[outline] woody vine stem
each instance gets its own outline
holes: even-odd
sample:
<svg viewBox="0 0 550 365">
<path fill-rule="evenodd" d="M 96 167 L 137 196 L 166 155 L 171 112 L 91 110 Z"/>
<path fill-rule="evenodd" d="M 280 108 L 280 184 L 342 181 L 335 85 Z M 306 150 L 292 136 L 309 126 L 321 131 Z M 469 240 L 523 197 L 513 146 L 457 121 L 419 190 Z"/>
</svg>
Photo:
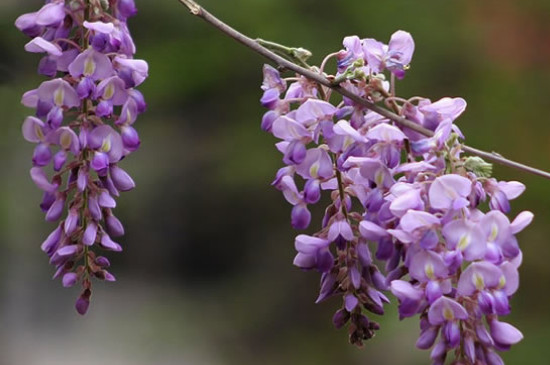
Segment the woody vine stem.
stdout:
<svg viewBox="0 0 550 365">
<path fill-rule="evenodd" d="M 430 130 L 425 128 L 414 122 L 392 112 L 343 88 L 339 84 L 339 80 L 331 80 L 323 75 L 310 69 L 300 66 L 280 56 L 264 46 L 265 41 L 255 40 L 241 33 L 214 16 L 193 0 L 177 0 L 182 4 L 187 7 L 192 14 L 201 18 L 230 37 L 241 43 L 254 51 L 275 63 L 280 67 L 293 71 L 327 88 L 331 89 L 361 105 L 385 117 L 402 126 L 413 130 L 426 136 L 433 136 L 434 133 Z M 495 152 L 489 152 L 465 145 L 462 145 L 462 150 L 467 153 L 474 155 L 501 165 L 513 168 L 545 178 L 550 180 L 550 173 L 506 158 Z"/>
</svg>

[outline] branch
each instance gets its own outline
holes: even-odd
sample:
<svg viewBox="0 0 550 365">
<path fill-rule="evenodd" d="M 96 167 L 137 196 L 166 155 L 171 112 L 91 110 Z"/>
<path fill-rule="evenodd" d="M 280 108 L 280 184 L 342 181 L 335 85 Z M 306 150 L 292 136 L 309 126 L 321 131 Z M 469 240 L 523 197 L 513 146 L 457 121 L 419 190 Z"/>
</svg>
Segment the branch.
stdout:
<svg viewBox="0 0 550 365">
<path fill-rule="evenodd" d="M 295 64 L 269 50 L 253 39 L 246 36 L 223 22 L 207 11 L 193 0 L 177 0 L 188 8 L 191 13 L 201 18 L 227 35 L 232 38 L 273 62 L 279 66 L 295 72 L 319 84 L 329 88 L 365 107 L 403 126 L 426 136 L 432 137 L 434 133 L 430 130 L 423 127 L 416 123 L 398 115 L 371 102 L 345 89 L 318 73 Z M 490 161 L 536 175 L 550 179 L 550 173 L 506 158 L 495 152 L 487 152 L 467 145 L 463 145 L 463 150 L 468 153 L 478 156 Z"/>
</svg>

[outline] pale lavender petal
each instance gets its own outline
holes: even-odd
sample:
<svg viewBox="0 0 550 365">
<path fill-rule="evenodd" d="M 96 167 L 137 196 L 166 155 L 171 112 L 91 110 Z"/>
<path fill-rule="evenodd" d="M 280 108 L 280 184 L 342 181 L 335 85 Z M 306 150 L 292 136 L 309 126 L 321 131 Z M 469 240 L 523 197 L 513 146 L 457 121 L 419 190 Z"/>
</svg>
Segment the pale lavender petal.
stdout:
<svg viewBox="0 0 550 365">
<path fill-rule="evenodd" d="M 71 75 L 76 78 L 82 76 L 89 77 L 95 80 L 101 80 L 106 79 L 112 75 L 114 71 L 109 57 L 102 53 L 96 51 L 90 47 L 76 57 L 72 63 L 68 66 L 68 70 Z"/>
<path fill-rule="evenodd" d="M 343 237 L 346 241 L 352 241 L 354 237 L 353 233 L 349 224 L 346 220 L 335 220 L 329 229 L 328 236 L 328 241 L 334 242 L 339 236 Z"/>
<path fill-rule="evenodd" d="M 400 142 L 407 138 L 405 134 L 398 128 L 394 126 L 385 123 L 381 123 L 368 131 L 366 135 L 367 138 L 373 140 L 387 142 Z"/>
<path fill-rule="evenodd" d="M 101 246 L 109 250 L 110 250 L 117 252 L 123 251 L 120 245 L 112 240 L 108 235 L 104 233 L 102 236 L 101 241 Z"/>
<path fill-rule="evenodd" d="M 334 133 L 337 135 L 349 137 L 356 141 L 357 142 L 366 143 L 367 141 L 365 137 L 359 133 L 356 129 L 352 127 L 348 121 L 344 120 L 340 120 L 333 128 Z"/>
<path fill-rule="evenodd" d="M 429 191 L 429 198 L 431 206 L 436 209 L 442 209 L 444 210 L 452 208 L 454 202 L 460 198 L 466 198 L 470 193 L 472 188 L 472 184 L 470 180 L 459 175 L 453 174 L 448 175 L 444 175 L 437 178 L 431 185 Z"/>
<path fill-rule="evenodd" d="M 505 262 L 499 266 L 504 276 L 505 277 L 501 277 L 499 285 L 504 287 L 505 292 L 509 296 L 513 295 L 517 290 L 519 286 L 519 273 L 517 267 L 513 263 Z"/>
<path fill-rule="evenodd" d="M 448 269 L 441 256 L 434 252 L 430 251 L 420 251 L 412 257 L 409 267 L 409 273 L 411 277 L 421 282 L 427 282 L 434 279 L 447 277 Z"/>
<path fill-rule="evenodd" d="M 383 58 L 385 53 L 384 48 L 384 44 L 371 38 L 363 39 L 363 52 L 369 67 L 373 72 L 377 73 L 383 71 Z"/>
<path fill-rule="evenodd" d="M 99 21 L 93 22 L 84 21 L 83 24 L 84 27 L 93 31 L 105 34 L 110 34 L 114 32 L 115 30 L 113 23 L 107 23 Z"/>
<path fill-rule="evenodd" d="M 41 33 L 43 28 L 36 23 L 37 19 L 38 12 L 33 12 L 31 13 L 27 13 L 22 15 L 17 18 L 15 22 L 15 26 L 21 31 L 27 35 L 31 37 L 37 36 Z"/>
<path fill-rule="evenodd" d="M 383 237 L 388 236 L 388 232 L 384 229 L 378 225 L 372 222 L 367 220 L 362 220 L 359 225 L 359 229 L 361 236 L 367 239 L 372 241 L 376 241 Z"/>
<path fill-rule="evenodd" d="M 316 265 L 316 255 L 314 254 L 304 254 L 300 252 L 298 252 L 293 261 L 293 265 L 294 265 L 302 269 L 308 270 L 314 268 Z"/>
<path fill-rule="evenodd" d="M 492 263 L 482 261 L 480 262 L 474 262 L 463 271 L 460 277 L 457 287 L 457 294 L 461 296 L 471 296 L 474 292 L 483 290 L 486 288 L 494 288 L 500 285 L 501 281 L 504 277 L 502 271 Z"/>
<path fill-rule="evenodd" d="M 41 84 L 37 90 L 37 94 L 40 101 L 53 104 L 59 107 L 63 106 L 72 107 L 76 107 L 80 106 L 80 99 L 78 95 L 71 85 L 66 81 L 60 78 L 52 80 L 46 81 Z"/>
<path fill-rule="evenodd" d="M 448 321 L 452 321 L 456 319 L 461 319 L 463 320 L 468 318 L 468 314 L 464 307 L 455 301 L 449 298 L 443 296 L 436 300 L 431 306 L 428 312 L 428 317 L 430 324 L 435 325 L 439 325 L 444 323 Z"/>
<path fill-rule="evenodd" d="M 463 254 L 465 259 L 469 261 L 473 261 L 484 257 L 486 250 L 486 242 L 484 234 L 479 225 L 466 220 L 455 220 L 448 223 L 443 227 L 442 232 L 447 242 L 447 247 L 452 250 L 459 249 Z"/>
<path fill-rule="evenodd" d="M 512 345 L 517 343 L 523 339 L 523 336 L 521 332 L 513 326 L 507 323 L 499 321 L 495 319 L 490 322 L 490 329 L 491 335 L 495 342 L 504 345 Z"/>
<path fill-rule="evenodd" d="M 120 57 L 115 57 L 114 61 L 115 63 L 115 67 L 121 72 L 129 72 L 133 81 L 130 87 L 135 87 L 143 83 L 148 76 L 148 65 L 146 61 L 142 60 L 132 59 L 128 59 Z"/>
<path fill-rule="evenodd" d="M 45 173 L 41 167 L 33 167 L 30 171 L 31 177 L 35 184 L 42 190 L 47 192 L 52 193 L 56 191 L 58 187 L 58 184 L 50 183 Z"/>
<path fill-rule="evenodd" d="M 73 209 L 71 209 L 64 223 L 64 229 L 65 233 L 69 236 L 76 230 L 78 221 L 79 219 L 79 215 L 77 211 Z"/>
<path fill-rule="evenodd" d="M 504 193 L 509 200 L 515 199 L 525 191 L 525 185 L 521 183 L 516 181 L 512 181 L 508 182 L 500 181 L 497 185 L 500 190 Z"/>
<path fill-rule="evenodd" d="M 97 87 L 95 94 L 95 98 L 101 98 L 104 100 L 109 101 L 114 105 L 123 105 L 128 99 L 129 95 L 126 89 L 125 83 L 119 76 L 113 76 L 100 82 Z"/>
<path fill-rule="evenodd" d="M 273 135 L 278 138 L 288 141 L 310 137 L 311 139 L 311 134 L 303 125 L 292 119 L 286 116 L 280 116 L 273 122 L 272 129 Z"/>
<path fill-rule="evenodd" d="M 111 209 L 116 207 L 116 202 L 107 191 L 102 191 L 99 196 L 98 202 L 101 207 L 107 208 L 111 208 Z"/>
<path fill-rule="evenodd" d="M 310 236 L 303 234 L 299 234 L 295 239 L 295 246 L 296 250 L 302 253 L 307 254 L 312 254 L 321 249 L 327 247 L 330 243 L 330 241 L 322 238 Z"/>
<path fill-rule="evenodd" d="M 26 140 L 30 142 L 37 143 L 43 141 L 45 136 L 44 131 L 45 123 L 39 119 L 35 117 L 29 116 L 25 120 L 22 126 L 22 132 L 23 136 Z"/>
<path fill-rule="evenodd" d="M 390 60 L 397 63 L 403 67 L 408 65 L 411 61 L 414 52 L 415 46 L 414 41 L 410 33 L 400 30 L 392 34 L 390 41 L 388 45 L 388 52 L 390 56 Z"/>
<path fill-rule="evenodd" d="M 64 2 L 58 2 L 54 3 L 50 3 L 43 6 L 38 12 L 36 16 L 36 24 L 43 26 L 54 26 L 59 24 L 65 17 L 65 6 Z"/>
<path fill-rule="evenodd" d="M 407 213 L 401 217 L 400 224 L 401 228 L 405 231 L 411 233 L 419 228 L 428 228 L 439 225 L 440 219 L 433 215 L 427 212 L 414 210 L 407 210 Z"/>
<path fill-rule="evenodd" d="M 83 235 L 82 241 L 84 245 L 91 246 L 95 242 L 97 235 L 97 228 L 98 228 L 95 222 L 91 221 L 87 225 Z"/>
<path fill-rule="evenodd" d="M 123 191 L 129 191 L 135 187 L 135 183 L 129 174 L 121 168 L 115 165 L 110 165 L 110 175 L 115 186 L 118 190 Z"/>
<path fill-rule="evenodd" d="M 519 213 L 515 219 L 512 222 L 510 226 L 512 234 L 515 234 L 521 232 L 524 228 L 530 224 L 534 217 L 533 213 L 529 211 L 524 211 L 520 213 Z"/>
<path fill-rule="evenodd" d="M 62 56 L 62 51 L 60 46 L 51 42 L 47 41 L 41 37 L 36 37 L 25 45 L 25 50 L 32 53 L 47 53 L 53 56 Z"/>
<path fill-rule="evenodd" d="M 309 126 L 322 120 L 332 120 L 332 116 L 334 115 L 337 110 L 337 108 L 331 104 L 325 101 L 310 98 L 297 109 L 295 116 L 295 120 L 305 126 Z"/>
<path fill-rule="evenodd" d="M 38 91 L 37 89 L 33 89 L 28 91 L 23 94 L 21 101 L 22 105 L 23 105 L 30 108 L 36 108 L 38 105 L 39 99 L 38 95 Z"/>
<path fill-rule="evenodd" d="M 304 160 L 296 166 L 296 172 L 305 179 L 328 179 L 334 175 L 334 169 L 332 161 L 327 151 L 321 148 L 312 148 L 307 151 Z"/>
</svg>

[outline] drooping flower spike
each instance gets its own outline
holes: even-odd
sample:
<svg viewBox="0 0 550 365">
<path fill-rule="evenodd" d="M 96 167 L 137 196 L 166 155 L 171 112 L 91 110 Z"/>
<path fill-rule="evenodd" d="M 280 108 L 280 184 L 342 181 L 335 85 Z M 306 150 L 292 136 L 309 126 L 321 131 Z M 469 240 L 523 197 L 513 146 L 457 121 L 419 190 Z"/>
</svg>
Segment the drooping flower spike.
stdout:
<svg viewBox="0 0 550 365">
<path fill-rule="evenodd" d="M 127 19 L 137 11 L 133 0 L 100 1 L 96 0 L 50 0 L 37 12 L 21 15 L 15 22 L 16 27 L 33 39 L 24 46 L 27 52 L 43 54 L 38 69 L 39 73 L 52 79 L 23 95 L 22 104 L 35 110 L 35 115 L 25 118 L 22 129 L 24 139 L 37 145 L 32 158 L 31 178 L 44 193 L 41 206 L 47 221 L 58 222 L 57 228 L 46 238 L 41 247 L 56 270 L 53 278 L 61 278 L 63 286 L 68 287 L 80 284 L 83 289 L 75 304 L 77 312 L 84 315 L 88 309 L 92 290 L 92 278 L 114 282 L 115 278 L 108 270 L 110 264 L 108 259 L 99 255 L 100 251 L 121 251 L 122 247 L 111 238 L 124 235 L 123 225 L 113 213 L 119 192 L 133 189 L 135 184 L 132 178 L 117 164 L 140 146 L 139 136 L 133 126 L 137 115 L 145 111 L 145 102 L 141 93 L 134 88 L 147 79 L 148 67 L 146 61 L 133 59 L 135 47 L 126 24 Z"/>
<path fill-rule="evenodd" d="M 375 40 L 346 37 L 343 42 L 344 49 L 335 54 L 338 61 L 336 74 L 327 76 L 341 81 L 340 86 L 373 102 L 385 101 L 397 113 L 434 132 L 434 136 L 427 137 L 396 124 L 346 98 L 331 103 L 330 91 L 300 76 L 286 80 L 271 66 L 264 66 L 264 75 L 262 104 L 269 109 L 262 120 L 262 129 L 282 140 L 276 144 L 286 166 L 280 169 L 273 184 L 293 207 L 291 214 L 292 227 L 310 232 L 296 236 L 294 264 L 304 270 L 318 270 L 321 274 L 321 287 L 317 303 L 335 295 L 342 299 L 342 305 L 332 319 L 338 329 L 349 323 L 348 329 L 350 342 L 357 345 L 372 337 L 379 326 L 367 317 L 367 312 L 383 315 L 388 291 L 398 299 L 400 319 L 419 315 L 421 332 L 416 345 L 422 349 L 431 349 L 432 364 L 444 364 L 450 353 L 454 355 L 454 364 L 503 364 L 497 352 L 505 350 L 522 339 L 521 332 L 498 318 L 510 314 L 510 298 L 518 288 L 521 253 L 515 235 L 531 222 L 534 214 L 522 211 L 512 222 L 505 214 L 510 211 L 510 200 L 517 198 L 525 188 L 520 182 L 499 182 L 491 176 L 491 165 L 479 158 L 463 156 L 460 140 L 465 138 L 453 121 L 467 108 L 463 98 L 444 98 L 435 102 L 421 98 L 405 100 L 390 94 L 391 86 L 386 80 L 387 71 L 402 79 L 412 60 L 414 41 L 408 32 L 399 31 L 393 34 L 388 45 Z M 309 229 L 318 218 L 312 216 L 308 206 L 319 202 L 324 191 L 331 199 L 318 228 Z M 489 211 L 482 208 L 487 201 Z"/>
</svg>

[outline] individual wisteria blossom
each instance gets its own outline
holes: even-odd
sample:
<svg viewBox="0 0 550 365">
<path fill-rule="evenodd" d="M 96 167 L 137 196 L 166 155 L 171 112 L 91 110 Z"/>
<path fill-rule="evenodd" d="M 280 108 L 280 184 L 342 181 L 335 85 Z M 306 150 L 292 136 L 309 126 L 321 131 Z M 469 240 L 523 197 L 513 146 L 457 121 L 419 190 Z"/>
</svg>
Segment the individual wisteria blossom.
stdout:
<svg viewBox="0 0 550 365">
<path fill-rule="evenodd" d="M 379 326 L 367 316 L 368 312 L 383 314 L 389 291 L 398 299 L 400 319 L 419 315 L 421 332 L 416 345 L 422 349 L 431 349 L 432 364 L 443 365 L 451 353 L 453 364 L 498 365 L 503 363 L 497 352 L 505 350 L 522 339 L 521 331 L 500 319 L 511 312 L 510 298 L 518 288 L 521 252 L 515 236 L 531 222 L 534 214 L 524 211 L 512 220 L 506 216 L 510 209 L 510 200 L 517 198 L 525 188 L 522 183 L 498 181 L 491 176 L 491 166 L 480 158 L 463 156 L 461 141 L 464 137 L 454 122 L 465 111 L 466 103 L 462 98 L 446 97 L 434 102 L 426 98 L 417 97 L 406 99 L 390 94 L 395 86 L 385 80 L 387 71 L 402 79 L 412 60 L 414 41 L 408 32 L 396 31 L 387 45 L 370 38 L 346 37 L 343 42 L 344 49 L 329 56 L 337 58 L 337 74 L 330 75 L 319 69 L 328 78 L 339 82 L 340 86 L 372 102 L 381 102 L 396 113 L 433 132 L 433 136 L 426 136 L 397 124 L 347 98 L 335 101 L 330 90 L 300 76 L 285 78 L 272 66 L 264 66 L 262 105 L 269 109 L 262 119 L 262 128 L 280 140 L 276 145 L 285 165 L 277 173 L 273 184 L 292 206 L 291 223 L 296 230 L 307 230 L 320 218 L 320 226 L 298 235 L 295 240 L 296 256 L 293 264 L 304 270 L 317 270 L 322 274 L 318 302 L 337 295 L 343 303 L 332 319 L 338 329 L 347 324 L 350 342 L 357 345 L 372 337 Z M 320 201 L 324 191 L 330 200 L 323 217 L 312 217 L 309 206 Z"/>
<path fill-rule="evenodd" d="M 60 278 L 64 287 L 80 284 L 82 289 L 75 306 L 79 314 L 86 314 L 92 292 L 92 278 L 114 282 L 115 278 L 108 270 L 110 264 L 107 258 L 100 255 L 100 251 L 121 251 L 122 247 L 112 239 L 124 235 L 123 225 L 113 213 L 120 192 L 133 189 L 136 183 L 117 163 L 139 147 L 140 139 L 133 125 L 137 117 L 146 107 L 143 95 L 135 88 L 147 78 L 148 66 L 145 61 L 132 59 L 136 50 L 127 26 L 127 19 L 137 13 L 134 0 L 50 0 L 38 11 L 20 16 L 15 22 L 16 27 L 32 39 L 25 46 L 25 51 L 43 54 L 37 72 L 52 79 L 23 94 L 22 103 L 36 112 L 25 119 L 22 128 L 24 139 L 36 144 L 32 159 L 31 178 L 43 192 L 43 199 L 40 205 L 47 221 L 57 222 L 57 226 L 41 246 L 55 268 L 54 278 Z"/>
</svg>

